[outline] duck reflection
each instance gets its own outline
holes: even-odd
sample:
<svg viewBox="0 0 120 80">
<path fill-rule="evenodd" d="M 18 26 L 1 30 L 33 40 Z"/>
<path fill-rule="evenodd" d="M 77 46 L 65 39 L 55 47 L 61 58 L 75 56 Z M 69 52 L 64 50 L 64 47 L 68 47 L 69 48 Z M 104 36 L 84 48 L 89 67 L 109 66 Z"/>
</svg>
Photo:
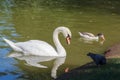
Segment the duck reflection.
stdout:
<svg viewBox="0 0 120 80">
<path fill-rule="evenodd" d="M 103 44 L 105 40 L 101 40 L 97 41 L 93 40 L 89 40 L 84 38 L 79 38 L 79 40 L 85 43 L 90 44 L 99 43 L 100 45 L 104 45 Z"/>
<path fill-rule="evenodd" d="M 8 57 L 18 58 L 16 59 L 20 60 L 25 60 L 26 64 L 27 65 L 41 68 L 48 68 L 48 67 L 41 64 L 39 63 L 42 62 L 54 60 L 54 62 L 51 72 L 51 77 L 53 78 L 57 78 L 57 70 L 61 64 L 62 65 L 65 61 L 66 57 L 55 57 L 45 56 L 41 56 L 27 55 L 23 55 L 22 53 L 14 52 L 8 55 Z"/>
</svg>

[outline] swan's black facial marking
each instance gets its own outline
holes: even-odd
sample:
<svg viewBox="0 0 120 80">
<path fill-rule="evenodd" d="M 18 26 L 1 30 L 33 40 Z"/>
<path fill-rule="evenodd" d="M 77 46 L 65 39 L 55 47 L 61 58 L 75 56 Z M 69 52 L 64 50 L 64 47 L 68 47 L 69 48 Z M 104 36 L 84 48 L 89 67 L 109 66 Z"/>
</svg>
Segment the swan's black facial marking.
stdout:
<svg viewBox="0 0 120 80">
<path fill-rule="evenodd" d="M 67 38 L 69 38 L 71 41 L 71 37 L 68 33 Z"/>
<path fill-rule="evenodd" d="M 69 34 L 68 34 L 66 38 L 66 39 L 67 44 L 71 44 L 70 43 L 71 38 Z"/>
</svg>

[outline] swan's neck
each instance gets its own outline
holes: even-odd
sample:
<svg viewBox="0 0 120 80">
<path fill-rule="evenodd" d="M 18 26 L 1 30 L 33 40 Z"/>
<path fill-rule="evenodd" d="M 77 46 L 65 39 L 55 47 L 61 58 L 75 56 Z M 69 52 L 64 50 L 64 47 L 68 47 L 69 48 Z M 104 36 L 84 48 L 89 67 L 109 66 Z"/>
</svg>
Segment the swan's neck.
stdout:
<svg viewBox="0 0 120 80">
<path fill-rule="evenodd" d="M 61 44 L 58 37 L 59 33 L 63 31 L 58 29 L 54 31 L 53 36 L 53 40 L 56 47 L 56 50 L 58 54 L 58 56 L 66 56 L 66 52 L 64 48 Z"/>
</svg>

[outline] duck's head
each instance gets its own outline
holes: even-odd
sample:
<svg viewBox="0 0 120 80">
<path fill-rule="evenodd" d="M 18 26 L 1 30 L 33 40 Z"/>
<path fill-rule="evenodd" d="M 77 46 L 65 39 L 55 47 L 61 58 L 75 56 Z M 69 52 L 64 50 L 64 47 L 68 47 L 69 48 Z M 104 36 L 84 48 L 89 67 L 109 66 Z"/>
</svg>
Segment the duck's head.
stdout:
<svg viewBox="0 0 120 80">
<path fill-rule="evenodd" d="M 98 36 L 100 40 L 104 41 L 105 39 L 104 35 L 102 33 L 98 33 L 97 36 Z"/>
</svg>

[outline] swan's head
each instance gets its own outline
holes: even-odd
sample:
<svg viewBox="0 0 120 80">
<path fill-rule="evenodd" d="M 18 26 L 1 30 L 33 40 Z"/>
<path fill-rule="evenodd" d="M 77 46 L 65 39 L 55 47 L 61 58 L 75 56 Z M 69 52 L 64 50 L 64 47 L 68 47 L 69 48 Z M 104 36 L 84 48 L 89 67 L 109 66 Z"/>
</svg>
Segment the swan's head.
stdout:
<svg viewBox="0 0 120 80">
<path fill-rule="evenodd" d="M 54 32 L 54 35 L 56 35 L 60 33 L 64 33 L 63 34 L 66 39 L 67 44 L 70 44 L 70 42 L 72 35 L 70 29 L 66 27 L 61 27 L 63 26 L 56 28 Z"/>
<path fill-rule="evenodd" d="M 63 29 L 63 34 L 66 39 L 67 44 L 70 44 L 70 42 L 72 35 L 70 29 L 66 27 L 62 27 Z"/>
</svg>

